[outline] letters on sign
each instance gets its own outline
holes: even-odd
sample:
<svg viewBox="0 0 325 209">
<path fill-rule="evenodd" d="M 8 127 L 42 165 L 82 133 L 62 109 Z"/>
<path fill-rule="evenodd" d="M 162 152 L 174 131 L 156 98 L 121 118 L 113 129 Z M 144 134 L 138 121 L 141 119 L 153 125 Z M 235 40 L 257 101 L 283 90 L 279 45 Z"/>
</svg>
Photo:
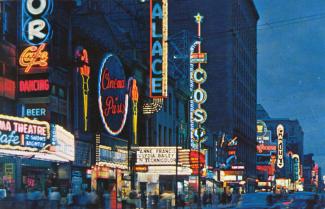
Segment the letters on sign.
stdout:
<svg viewBox="0 0 325 209">
<path fill-rule="evenodd" d="M 119 134 L 123 130 L 125 123 L 128 110 L 128 97 L 126 84 L 124 70 L 120 61 L 115 55 L 109 54 L 104 59 L 101 67 L 99 71 L 98 92 L 98 102 L 101 118 L 105 128 L 110 134 L 115 135 Z"/>
<path fill-rule="evenodd" d="M 19 60 L 19 64 L 23 69 L 24 67 L 24 73 L 29 73 L 32 67 L 47 67 L 48 65 L 48 52 L 44 50 L 46 45 L 45 44 L 41 44 L 39 47 L 35 46 L 31 46 L 26 48 L 21 54 Z"/>
<path fill-rule="evenodd" d="M 168 51 L 167 38 L 168 34 L 167 27 L 167 21 L 168 23 L 167 14 L 167 0 L 150 0 L 150 98 L 167 98 L 167 82 L 168 78 L 167 71 L 167 49 Z"/>
<path fill-rule="evenodd" d="M 283 168 L 284 166 L 284 152 L 283 154 L 284 150 L 283 143 L 284 129 L 283 125 L 279 124 L 277 127 L 278 146 L 277 155 L 277 167 L 279 168 Z"/>
<path fill-rule="evenodd" d="M 27 43 L 31 45 L 38 45 L 43 43 L 47 41 L 51 34 L 51 26 L 47 18 L 52 11 L 53 4 L 52 0 L 22 0 L 22 20 L 23 32 L 22 36 Z"/>
<path fill-rule="evenodd" d="M 32 148 L 39 149 L 43 148 L 49 141 L 50 136 L 49 125 L 47 122 L 44 122 L 26 119 L 27 118 L 22 118 L 0 115 L 0 145 L 14 146 L 21 147 L 28 147 Z"/>
</svg>

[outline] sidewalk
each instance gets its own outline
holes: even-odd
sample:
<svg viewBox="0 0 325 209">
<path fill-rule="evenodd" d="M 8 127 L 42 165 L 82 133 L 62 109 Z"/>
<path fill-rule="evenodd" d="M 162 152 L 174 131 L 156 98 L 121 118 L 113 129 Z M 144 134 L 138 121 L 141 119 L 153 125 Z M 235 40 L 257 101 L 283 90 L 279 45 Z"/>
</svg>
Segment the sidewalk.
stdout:
<svg viewBox="0 0 325 209">
<path fill-rule="evenodd" d="M 227 204 L 225 205 L 220 204 L 216 205 L 211 205 L 203 206 L 200 208 L 205 209 L 221 209 L 232 208 L 236 208 L 236 205 L 232 204 Z M 193 204 L 190 206 L 185 206 L 184 209 L 196 209 L 198 208 L 197 205 Z M 178 207 L 177 209 L 183 209 L 182 207 Z"/>
</svg>

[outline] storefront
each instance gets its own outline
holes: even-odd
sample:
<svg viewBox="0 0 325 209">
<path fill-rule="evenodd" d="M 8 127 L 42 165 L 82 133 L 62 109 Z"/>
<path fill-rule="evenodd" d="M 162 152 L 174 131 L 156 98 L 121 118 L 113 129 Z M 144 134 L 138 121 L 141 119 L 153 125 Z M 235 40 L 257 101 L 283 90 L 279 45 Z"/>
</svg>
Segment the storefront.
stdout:
<svg viewBox="0 0 325 209">
<path fill-rule="evenodd" d="M 0 115 L 0 173 L 2 177 L 0 181 L 0 186 L 6 187 L 12 192 L 23 190 L 38 189 L 47 193 L 47 189 L 52 186 L 58 186 L 58 168 L 57 163 L 68 163 L 74 160 L 74 136 L 60 126 L 43 121 L 32 120 L 25 118 L 16 117 L 4 115 Z M 65 176 L 62 174 L 70 175 L 63 172 L 61 172 L 61 176 Z"/>
<path fill-rule="evenodd" d="M 111 147 L 103 145 L 98 145 L 98 154 L 97 161 L 96 165 L 91 167 L 91 188 L 96 190 L 100 198 L 101 204 L 104 204 L 105 199 L 102 199 L 104 194 L 107 194 L 109 198 L 108 203 L 110 206 L 110 208 L 122 208 L 122 200 L 129 194 L 130 188 L 130 179 L 124 178 L 124 176 L 128 176 L 127 157 L 127 151 L 120 149 L 116 149 L 113 151 Z"/>
</svg>

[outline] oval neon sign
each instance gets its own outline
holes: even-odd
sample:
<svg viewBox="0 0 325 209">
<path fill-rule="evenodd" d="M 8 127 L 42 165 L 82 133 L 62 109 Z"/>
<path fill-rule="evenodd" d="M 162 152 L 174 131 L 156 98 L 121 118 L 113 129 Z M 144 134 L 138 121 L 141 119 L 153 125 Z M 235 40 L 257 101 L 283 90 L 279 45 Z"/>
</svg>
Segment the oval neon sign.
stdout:
<svg viewBox="0 0 325 209">
<path fill-rule="evenodd" d="M 109 54 L 104 57 L 99 71 L 98 90 L 98 102 L 101 119 L 107 132 L 113 135 L 118 135 L 123 130 L 126 120 L 128 109 L 128 104 L 127 83 L 125 77 L 124 70 L 120 61 L 118 57 L 111 54 Z"/>
</svg>

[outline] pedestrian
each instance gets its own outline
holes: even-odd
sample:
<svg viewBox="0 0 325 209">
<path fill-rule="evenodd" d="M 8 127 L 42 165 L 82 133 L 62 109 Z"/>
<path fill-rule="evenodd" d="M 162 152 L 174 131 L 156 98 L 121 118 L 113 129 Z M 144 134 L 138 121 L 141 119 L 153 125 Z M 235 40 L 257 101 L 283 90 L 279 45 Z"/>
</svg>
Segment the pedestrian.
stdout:
<svg viewBox="0 0 325 209">
<path fill-rule="evenodd" d="M 70 208 L 68 209 L 72 208 L 73 204 L 73 198 L 72 189 L 69 189 L 69 191 L 67 195 L 67 208 Z"/>
<path fill-rule="evenodd" d="M 57 187 L 54 187 L 52 191 L 49 195 L 50 207 L 52 209 L 59 209 L 60 204 L 61 196 L 59 192 Z"/>
<path fill-rule="evenodd" d="M 159 200 L 159 196 L 157 191 L 155 191 L 153 196 L 152 199 L 152 207 L 153 209 L 157 209 L 158 207 Z"/>
<path fill-rule="evenodd" d="M 98 207 L 98 197 L 94 189 L 91 189 L 93 190 L 89 192 L 88 195 L 89 201 L 88 208 L 91 209 L 97 209 Z"/>
</svg>

